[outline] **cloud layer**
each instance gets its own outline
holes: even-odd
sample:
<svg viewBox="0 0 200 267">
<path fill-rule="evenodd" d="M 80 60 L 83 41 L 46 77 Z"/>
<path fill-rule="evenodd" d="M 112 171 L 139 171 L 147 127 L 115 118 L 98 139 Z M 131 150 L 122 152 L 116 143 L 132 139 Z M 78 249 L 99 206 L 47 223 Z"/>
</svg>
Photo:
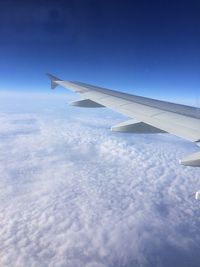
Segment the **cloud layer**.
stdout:
<svg viewBox="0 0 200 267">
<path fill-rule="evenodd" d="M 110 266 L 199 266 L 200 232 L 199 205 L 193 198 L 192 193 L 200 188 L 199 170 L 194 168 L 179 166 L 178 159 L 192 152 L 196 149 L 194 145 L 172 136 L 164 135 L 151 136 L 139 135 L 128 135 L 109 132 L 109 126 L 122 119 L 105 110 L 94 111 L 60 107 L 51 107 L 47 104 L 42 112 L 10 112 L 6 110 L 0 114 L 0 245 L 0 266 L 86 266 L 91 267 Z M 57 113 L 53 115 L 53 108 L 57 109 Z"/>
</svg>

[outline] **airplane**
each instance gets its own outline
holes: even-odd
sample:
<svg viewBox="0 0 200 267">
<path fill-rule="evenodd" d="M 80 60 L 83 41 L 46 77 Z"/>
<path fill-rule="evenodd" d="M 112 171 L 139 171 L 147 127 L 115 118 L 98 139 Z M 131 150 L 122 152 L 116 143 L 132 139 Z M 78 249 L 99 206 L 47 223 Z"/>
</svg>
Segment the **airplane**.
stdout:
<svg viewBox="0 0 200 267">
<path fill-rule="evenodd" d="M 80 82 L 72 81 L 64 81 L 48 73 L 47 74 L 51 81 L 51 88 L 54 89 L 59 85 L 74 92 L 79 94 L 82 98 L 80 100 L 72 102 L 71 105 L 78 107 L 96 108 L 103 107 L 107 107 L 130 118 L 126 121 L 118 124 L 111 127 L 111 131 L 144 134 L 169 133 L 193 142 L 199 146 L 200 146 L 200 108 L 179 104 L 139 96 L 133 95 L 96 86 Z M 184 166 L 200 167 L 200 152 L 198 152 L 185 157 L 178 162 Z M 200 199 L 200 191 L 196 193 L 196 198 Z"/>
</svg>

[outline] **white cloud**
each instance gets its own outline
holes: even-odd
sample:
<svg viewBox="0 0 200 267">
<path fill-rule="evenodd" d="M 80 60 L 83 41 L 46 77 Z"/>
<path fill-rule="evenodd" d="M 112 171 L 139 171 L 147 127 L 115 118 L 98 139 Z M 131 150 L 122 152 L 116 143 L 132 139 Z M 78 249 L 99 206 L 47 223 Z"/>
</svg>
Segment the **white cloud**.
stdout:
<svg viewBox="0 0 200 267">
<path fill-rule="evenodd" d="M 112 117 L 111 112 L 104 110 L 81 110 L 57 105 L 62 103 L 62 98 L 56 100 L 55 106 L 48 105 L 48 97 L 43 107 L 43 101 L 39 111 L 35 109 L 34 102 L 28 112 L 9 112 L 9 107 L 0 116 L 0 251 L 0 266 L 86 266 L 90 267 L 103 266 L 199 266 L 198 253 L 200 245 L 199 216 L 199 204 L 190 196 L 195 190 L 200 188 L 199 170 L 194 168 L 179 166 L 178 159 L 196 150 L 194 145 L 172 136 L 165 135 L 147 136 L 128 135 L 110 132 L 109 127 L 122 118 L 118 116 Z"/>
</svg>

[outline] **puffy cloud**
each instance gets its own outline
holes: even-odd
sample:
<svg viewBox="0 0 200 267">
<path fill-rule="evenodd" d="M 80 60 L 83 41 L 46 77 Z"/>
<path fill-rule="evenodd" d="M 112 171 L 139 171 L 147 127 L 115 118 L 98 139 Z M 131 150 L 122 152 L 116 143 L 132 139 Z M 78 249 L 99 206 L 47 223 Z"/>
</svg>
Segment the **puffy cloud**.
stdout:
<svg viewBox="0 0 200 267">
<path fill-rule="evenodd" d="M 123 118 L 105 110 L 96 111 L 75 109 L 59 106 L 62 98 L 56 102 L 54 107 L 48 106 L 48 98 L 42 111 L 34 111 L 34 101 L 32 105 L 32 112 L 9 112 L 9 108 L 0 114 L 0 248 L 0 266 L 86 266 L 90 267 L 117 266 L 199 266 L 200 233 L 199 228 L 199 206 L 191 195 L 195 190 L 200 188 L 199 170 L 194 168 L 179 166 L 178 159 L 194 151 L 196 146 L 185 141 L 169 135 L 129 135 L 109 132 L 109 126 Z M 58 110 L 54 115 L 53 109 Z"/>
</svg>

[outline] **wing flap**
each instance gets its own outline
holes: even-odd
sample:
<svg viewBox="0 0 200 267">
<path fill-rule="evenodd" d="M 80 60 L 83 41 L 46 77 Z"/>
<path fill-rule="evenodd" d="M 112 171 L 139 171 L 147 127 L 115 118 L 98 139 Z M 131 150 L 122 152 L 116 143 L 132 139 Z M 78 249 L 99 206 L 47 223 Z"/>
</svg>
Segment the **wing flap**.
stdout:
<svg viewBox="0 0 200 267">
<path fill-rule="evenodd" d="M 100 98 L 95 101 L 113 110 L 121 113 L 131 118 L 134 118 L 145 123 L 169 133 L 173 134 L 193 142 L 199 141 L 200 137 L 200 120 L 189 117 L 171 112 L 167 112 L 157 108 L 151 107 L 136 103 L 118 105 L 113 103 L 112 101 L 108 101 L 105 104 L 105 99 L 100 99 Z"/>
</svg>

